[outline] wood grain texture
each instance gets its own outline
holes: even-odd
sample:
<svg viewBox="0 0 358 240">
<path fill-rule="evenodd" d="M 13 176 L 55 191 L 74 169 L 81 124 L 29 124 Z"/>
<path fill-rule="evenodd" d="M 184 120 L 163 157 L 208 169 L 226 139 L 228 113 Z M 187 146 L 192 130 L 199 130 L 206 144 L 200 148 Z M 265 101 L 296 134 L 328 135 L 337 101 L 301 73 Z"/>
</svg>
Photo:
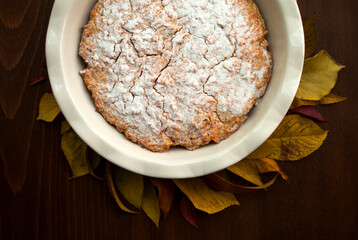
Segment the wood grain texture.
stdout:
<svg viewBox="0 0 358 240">
<path fill-rule="evenodd" d="M 26 87 L 32 79 L 39 76 L 47 76 L 46 70 L 40 66 L 45 57 L 44 47 L 47 25 L 54 0 L 0 0 L 0 119 L 1 132 L 0 149 L 0 239 L 195 239 L 356 239 L 358 235 L 358 200 L 357 181 L 358 131 L 356 126 L 358 121 L 358 84 L 357 77 L 358 49 L 357 45 L 358 31 L 357 1 L 298 0 L 303 17 L 315 13 L 318 32 L 318 43 L 317 50 L 326 49 L 338 62 L 347 66 L 340 74 L 335 93 L 348 97 L 348 101 L 338 104 L 318 108 L 328 121 L 320 125 L 325 129 L 330 130 L 328 137 L 322 148 L 307 158 L 297 162 L 279 164 L 291 179 L 289 183 L 280 180 L 266 191 L 261 191 L 239 195 L 240 205 L 214 215 L 198 213 L 199 230 L 189 225 L 180 215 L 178 208 L 179 200 L 175 199 L 173 208 L 165 221 L 161 219 L 159 231 L 145 215 L 132 215 L 121 212 L 107 190 L 105 183 L 88 176 L 69 181 L 70 170 L 60 148 L 60 120 L 50 124 L 34 120 L 37 114 L 39 99 L 49 87 L 48 82 L 31 87 Z"/>
</svg>

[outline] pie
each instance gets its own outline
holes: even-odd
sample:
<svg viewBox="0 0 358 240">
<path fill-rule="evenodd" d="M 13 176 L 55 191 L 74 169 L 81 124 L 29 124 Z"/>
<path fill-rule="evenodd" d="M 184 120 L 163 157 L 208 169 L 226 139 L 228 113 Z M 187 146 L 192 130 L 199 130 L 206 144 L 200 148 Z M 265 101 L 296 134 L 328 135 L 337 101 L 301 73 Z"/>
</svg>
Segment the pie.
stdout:
<svg viewBox="0 0 358 240">
<path fill-rule="evenodd" d="M 110 124 L 112 124 L 130 140 L 152 151 L 163 152 L 174 146 L 181 146 L 193 150 L 212 141 L 216 143 L 234 133 L 247 119 L 249 112 L 263 95 L 271 76 L 272 58 L 267 48 L 266 27 L 255 3 L 251 0 L 99 0 L 92 11 L 88 24 L 84 26 L 79 52 L 88 67 L 80 72 L 92 95 L 97 109 Z"/>
</svg>

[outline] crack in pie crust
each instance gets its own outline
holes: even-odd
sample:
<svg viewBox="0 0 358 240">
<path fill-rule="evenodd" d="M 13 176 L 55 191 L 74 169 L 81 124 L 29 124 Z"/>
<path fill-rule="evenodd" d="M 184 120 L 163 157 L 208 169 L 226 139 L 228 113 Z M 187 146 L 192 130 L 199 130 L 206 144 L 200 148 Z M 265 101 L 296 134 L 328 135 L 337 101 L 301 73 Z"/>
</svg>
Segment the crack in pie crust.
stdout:
<svg viewBox="0 0 358 240">
<path fill-rule="evenodd" d="M 180 145 L 193 150 L 212 141 L 217 142 L 226 138 L 238 129 L 247 118 L 248 113 L 263 94 L 270 79 L 272 63 L 271 55 L 267 50 L 268 43 L 265 38 L 266 30 L 263 20 L 253 0 L 99 0 L 92 11 L 89 23 L 84 27 L 79 52 L 88 67 L 80 72 L 88 88 L 91 92 L 97 109 L 108 122 L 112 124 L 129 139 L 153 151 L 164 152 L 172 146 Z"/>
</svg>

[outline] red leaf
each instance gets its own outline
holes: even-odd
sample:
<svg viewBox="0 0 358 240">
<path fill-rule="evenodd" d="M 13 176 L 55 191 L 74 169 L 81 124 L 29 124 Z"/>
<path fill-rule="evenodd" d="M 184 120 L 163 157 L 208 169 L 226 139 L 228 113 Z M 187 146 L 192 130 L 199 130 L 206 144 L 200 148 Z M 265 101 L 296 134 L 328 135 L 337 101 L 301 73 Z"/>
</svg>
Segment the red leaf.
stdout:
<svg viewBox="0 0 358 240">
<path fill-rule="evenodd" d="M 180 203 L 180 211 L 185 220 L 195 227 L 199 229 L 199 227 L 197 223 L 197 216 L 195 207 L 192 204 L 187 198 L 183 196 Z"/>
<path fill-rule="evenodd" d="M 173 182 L 171 180 L 161 179 L 151 178 L 151 180 L 152 184 L 158 188 L 158 198 L 159 206 L 164 215 L 165 219 L 166 218 L 171 208 L 172 203 L 174 195 L 175 186 Z"/>
<path fill-rule="evenodd" d="M 38 77 L 34 78 L 30 83 L 29 86 L 32 86 L 36 84 L 45 80 L 47 78 L 43 77 Z"/>
<path fill-rule="evenodd" d="M 326 121 L 326 120 L 319 111 L 311 106 L 301 106 L 296 108 L 292 110 L 291 109 L 291 113 L 297 113 L 306 116 L 310 117 L 319 121 Z"/>
<path fill-rule="evenodd" d="M 47 67 L 47 63 L 46 60 L 44 60 L 41 65 L 43 67 Z"/>
</svg>

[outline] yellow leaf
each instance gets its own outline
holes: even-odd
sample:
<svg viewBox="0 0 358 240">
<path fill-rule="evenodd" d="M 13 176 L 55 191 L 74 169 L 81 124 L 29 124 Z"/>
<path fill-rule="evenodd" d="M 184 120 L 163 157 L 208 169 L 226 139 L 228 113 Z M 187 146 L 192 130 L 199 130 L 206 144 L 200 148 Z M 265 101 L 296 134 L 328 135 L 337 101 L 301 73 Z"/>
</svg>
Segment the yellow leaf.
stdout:
<svg viewBox="0 0 358 240">
<path fill-rule="evenodd" d="M 253 160 L 257 168 L 260 173 L 274 172 L 278 172 L 282 177 L 284 180 L 288 180 L 288 176 L 284 173 L 275 160 L 267 158 L 263 158 L 261 159 L 257 159 Z"/>
<path fill-rule="evenodd" d="M 259 185 L 263 185 L 262 181 L 261 180 L 257 169 L 254 162 L 252 160 L 248 159 L 243 159 L 237 163 L 227 168 L 230 171 L 237 175 L 254 184 Z"/>
<path fill-rule="evenodd" d="M 343 97 L 333 93 L 329 93 L 328 95 L 324 96 L 321 100 L 317 101 L 308 100 L 304 100 L 296 98 L 294 100 L 290 108 L 291 109 L 297 108 L 297 107 L 301 106 L 305 106 L 312 105 L 310 106 L 317 105 L 322 105 L 338 103 L 344 101 L 348 99 L 345 97 Z"/>
<path fill-rule="evenodd" d="M 272 143 L 270 142 L 265 141 L 264 143 L 253 152 L 246 157 L 246 158 L 253 159 L 257 159 L 265 157 L 272 153 L 277 147 Z"/>
<path fill-rule="evenodd" d="M 141 203 L 141 207 L 142 209 L 150 219 L 154 222 L 158 229 L 159 225 L 160 215 L 160 210 L 157 196 L 154 187 L 149 181 L 145 181 L 145 185 L 143 194 L 143 198 Z"/>
<path fill-rule="evenodd" d="M 71 127 L 67 121 L 68 120 L 63 120 L 61 123 L 61 135 L 62 135 L 67 132 L 71 129 Z"/>
<path fill-rule="evenodd" d="M 163 213 L 165 220 L 171 208 L 172 203 L 174 198 L 175 188 L 175 186 L 172 180 L 167 179 L 163 179 L 151 178 L 150 180 L 153 185 L 158 189 L 158 198 L 159 206 L 161 210 Z"/>
<path fill-rule="evenodd" d="M 124 211 L 130 213 L 137 213 L 139 212 L 135 212 L 129 209 L 123 204 L 118 195 L 113 181 L 111 166 L 113 166 L 107 160 L 106 165 L 106 179 L 109 190 L 111 194 L 114 198 L 120 208 Z"/>
<path fill-rule="evenodd" d="M 175 183 L 179 188 L 190 200 L 197 209 L 204 211 L 210 214 L 216 213 L 230 206 L 235 205 L 239 205 L 239 204 L 233 193 L 223 192 L 217 192 L 209 188 L 201 178 L 194 178 L 192 179 L 186 179 L 174 180 Z"/>
<path fill-rule="evenodd" d="M 125 199 L 135 207 L 140 209 L 142 199 L 144 186 L 143 183 L 143 176 L 126 170 L 119 167 L 114 167 L 113 172 L 114 181 L 118 189 Z"/>
<path fill-rule="evenodd" d="M 311 16 L 303 19 L 303 24 L 305 40 L 305 58 L 312 56 L 316 48 L 317 36 L 316 28 L 314 23 L 315 15 L 313 15 Z"/>
<path fill-rule="evenodd" d="M 337 64 L 325 50 L 323 50 L 313 57 L 306 59 L 304 66 L 301 80 L 296 96 L 297 98 L 307 100 L 318 100 L 322 99 L 325 95 L 329 94 L 331 90 L 335 85 L 337 80 L 339 70 L 341 70 L 344 66 Z"/>
<path fill-rule="evenodd" d="M 320 101 L 303 100 L 295 97 L 290 107 L 290 109 L 292 109 L 302 106 L 309 106 L 318 105 Z"/>
<path fill-rule="evenodd" d="M 45 93 L 42 97 L 40 101 L 39 108 L 39 115 L 37 118 L 37 120 L 43 120 L 47 122 L 52 122 L 57 116 L 60 112 L 60 108 L 58 106 L 53 94 L 51 93 Z"/>
<path fill-rule="evenodd" d="M 61 139 L 61 147 L 68 162 L 72 170 L 73 174 L 72 178 L 79 177 L 85 175 L 89 173 L 89 169 L 86 156 L 87 146 L 72 129 L 70 131 L 64 134 Z"/>
<path fill-rule="evenodd" d="M 274 183 L 277 178 L 278 174 L 279 175 L 278 173 L 275 177 L 268 182 L 260 186 L 252 187 L 245 187 L 243 188 L 257 190 L 264 189 L 268 188 L 270 186 Z"/>
<path fill-rule="evenodd" d="M 101 159 L 100 155 L 90 148 L 87 148 L 87 164 L 88 162 L 89 173 L 94 177 L 100 180 L 105 180 L 101 177 L 97 176 L 94 172 L 95 169 L 99 166 Z"/>
<path fill-rule="evenodd" d="M 320 100 L 319 104 L 331 104 L 341 102 L 347 100 L 347 98 L 345 97 L 340 96 L 336 94 L 331 93 L 327 95 L 322 99 Z"/>
<path fill-rule="evenodd" d="M 296 160 L 300 159 L 309 155 L 320 147 L 325 139 L 328 133 L 328 131 L 323 130 L 313 121 L 299 115 L 287 115 L 283 120 L 279 126 L 267 141 L 273 144 L 277 147 L 275 151 L 267 157 L 279 160 Z"/>
</svg>

